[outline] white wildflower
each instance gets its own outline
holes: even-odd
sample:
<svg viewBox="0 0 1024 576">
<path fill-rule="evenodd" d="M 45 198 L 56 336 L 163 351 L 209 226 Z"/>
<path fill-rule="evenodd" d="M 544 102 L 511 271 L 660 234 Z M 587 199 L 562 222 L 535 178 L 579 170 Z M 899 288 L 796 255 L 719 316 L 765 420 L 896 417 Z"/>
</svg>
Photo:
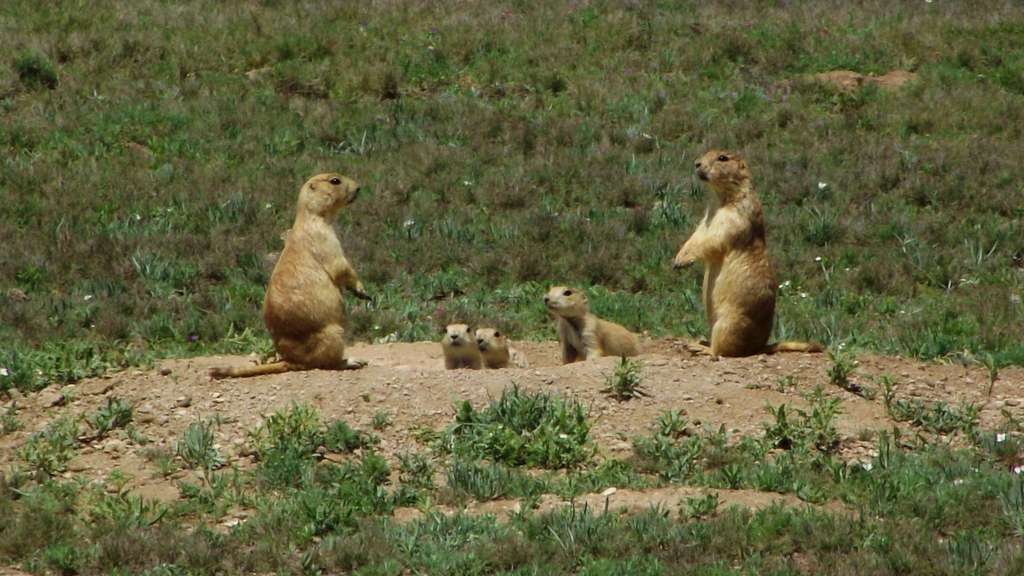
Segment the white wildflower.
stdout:
<svg viewBox="0 0 1024 576">
<path fill-rule="evenodd" d="M 861 466 L 864 470 L 869 471 L 873 468 L 873 464 L 870 462 L 863 462 L 862 461 Z"/>
<path fill-rule="evenodd" d="M 87 301 L 91 300 L 93 297 L 93 295 L 89 294 L 84 296 L 84 300 Z"/>
<path fill-rule="evenodd" d="M 9 372 L 7 368 L 5 367 L 0 367 L 0 376 L 4 376 L 5 377 L 9 376 Z"/>
<path fill-rule="evenodd" d="M 961 485 L 965 482 L 964 481 L 963 479 L 958 479 L 954 480 L 953 484 L 957 486 Z"/>
<path fill-rule="evenodd" d="M 560 439 L 567 439 L 568 437 L 568 435 L 564 433 L 560 433 L 559 436 Z"/>
<path fill-rule="evenodd" d="M 1007 437 L 1007 434 L 1003 433 L 997 433 L 995 437 L 996 442 L 999 443 L 1005 441 Z"/>
<path fill-rule="evenodd" d="M 415 221 L 411 219 L 404 221 L 404 227 L 408 228 L 413 226 L 415 225 Z"/>
<path fill-rule="evenodd" d="M 272 209 L 273 205 L 272 203 L 266 203 L 265 205 L 265 209 L 270 210 L 268 209 Z"/>
<path fill-rule="evenodd" d="M 1018 474 L 1018 475 L 1024 472 L 1024 465 L 1022 465 L 1016 467 L 1012 470 L 1014 474 Z"/>
<path fill-rule="evenodd" d="M 816 262 L 820 262 L 822 261 L 822 257 L 818 256 L 819 257 L 815 257 L 814 261 Z"/>
<path fill-rule="evenodd" d="M 808 297 L 808 293 L 804 292 L 800 292 L 799 294 L 801 298 L 806 298 Z"/>
<path fill-rule="evenodd" d="M 827 188 L 828 184 L 825 182 L 819 182 L 818 184 L 818 188 L 819 190 L 823 190 Z"/>
</svg>

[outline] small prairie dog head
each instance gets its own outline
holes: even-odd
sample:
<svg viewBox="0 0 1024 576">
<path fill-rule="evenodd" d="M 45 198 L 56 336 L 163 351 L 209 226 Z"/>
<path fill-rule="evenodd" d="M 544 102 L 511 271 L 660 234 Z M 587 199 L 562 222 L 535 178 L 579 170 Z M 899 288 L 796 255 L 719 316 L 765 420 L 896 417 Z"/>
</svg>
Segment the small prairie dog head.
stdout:
<svg viewBox="0 0 1024 576">
<path fill-rule="evenodd" d="M 589 304 L 586 296 L 581 290 L 562 286 L 557 286 L 550 289 L 548 293 L 544 296 L 544 304 L 555 315 L 566 318 L 581 317 L 589 313 Z"/>
<path fill-rule="evenodd" d="M 452 324 L 447 326 L 441 342 L 443 346 L 464 347 L 476 346 L 475 335 L 471 334 L 469 325 L 463 324 Z"/>
<path fill-rule="evenodd" d="M 506 336 L 495 329 L 491 328 L 481 328 L 476 330 L 475 334 L 477 344 L 481 352 L 489 352 L 508 348 L 507 340 Z"/>
<path fill-rule="evenodd" d="M 716 150 L 708 150 L 695 163 L 695 171 L 698 178 L 711 189 L 722 203 L 726 203 L 738 193 L 744 193 L 750 191 L 750 173 L 745 159 L 739 155 L 731 152 Z"/>
<path fill-rule="evenodd" d="M 334 173 L 322 173 L 309 178 L 302 187 L 299 195 L 298 208 L 300 212 L 304 211 L 321 216 L 330 221 L 341 209 L 353 203 L 358 195 L 360 188 L 358 183 L 340 174 Z"/>
</svg>

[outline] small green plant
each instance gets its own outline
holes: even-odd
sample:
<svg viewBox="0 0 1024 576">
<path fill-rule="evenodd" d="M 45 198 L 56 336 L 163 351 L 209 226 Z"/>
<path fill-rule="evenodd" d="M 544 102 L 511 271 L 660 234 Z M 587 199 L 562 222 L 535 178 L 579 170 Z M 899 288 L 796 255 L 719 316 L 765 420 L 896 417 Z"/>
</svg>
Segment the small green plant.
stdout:
<svg viewBox="0 0 1024 576">
<path fill-rule="evenodd" d="M 677 439 L 682 437 L 691 435 L 691 431 L 688 427 L 689 421 L 685 416 L 685 410 L 664 410 L 661 415 L 655 418 L 654 425 L 654 432 L 659 435 L 672 439 Z"/>
<path fill-rule="evenodd" d="M 68 461 L 78 452 L 79 438 L 81 431 L 77 420 L 65 415 L 50 423 L 44 431 L 30 436 L 27 442 L 18 452 L 18 458 L 24 461 L 37 473 L 41 473 L 47 476 L 51 476 L 64 470 Z"/>
<path fill-rule="evenodd" d="M 797 388 L 798 382 L 797 377 L 791 374 L 788 374 L 778 377 L 775 389 L 776 392 L 782 393 L 786 393 Z"/>
<path fill-rule="evenodd" d="M 810 405 L 810 410 L 792 409 L 785 403 L 775 407 L 767 404 L 767 410 L 774 418 L 774 422 L 763 424 L 765 431 L 765 438 L 772 446 L 786 450 L 796 447 L 810 447 L 825 452 L 833 450 L 838 444 L 839 436 L 835 426 L 835 418 L 841 411 L 840 406 L 841 398 L 826 398 L 822 389 L 817 385 L 812 392 L 804 395 Z"/>
<path fill-rule="evenodd" d="M 199 468 L 208 470 L 218 468 L 226 464 L 214 447 L 216 441 L 214 433 L 216 425 L 212 420 L 191 422 L 183 434 L 182 439 L 174 443 L 174 450 L 177 455 L 190 468 Z"/>
<path fill-rule="evenodd" d="M 155 446 L 145 448 L 139 453 L 148 460 L 153 463 L 157 470 L 157 474 L 161 477 L 168 477 L 179 469 L 176 459 L 177 454 L 174 450 L 164 447 Z"/>
<path fill-rule="evenodd" d="M 1011 532 L 1016 537 L 1024 537 L 1024 475 L 1016 474 L 1003 492 L 998 497 L 1001 508 L 1001 513 L 1000 520 Z"/>
<path fill-rule="evenodd" d="M 371 421 L 371 427 L 375 430 L 381 431 L 392 424 L 391 420 L 389 418 L 389 411 L 381 411 L 374 414 Z"/>
<path fill-rule="evenodd" d="M 861 386 L 851 381 L 850 378 L 854 373 L 859 363 L 853 354 L 845 351 L 841 348 L 836 351 L 829 351 L 828 355 L 833 364 L 825 370 L 832 384 L 857 395 L 864 396 L 864 390 Z"/>
<path fill-rule="evenodd" d="M 1000 370 L 1007 365 L 1006 363 L 996 358 L 991 352 L 986 352 L 981 355 L 980 362 L 986 369 L 989 382 L 987 396 L 991 397 L 994 389 L 994 385 L 999 375 Z"/>
<path fill-rule="evenodd" d="M 961 399 L 959 406 L 951 406 L 942 401 L 929 404 L 922 400 L 916 399 L 907 400 L 895 399 L 886 407 L 890 417 L 899 422 L 907 422 L 914 426 L 920 427 L 935 434 L 949 434 L 953 432 L 960 432 L 964 434 L 970 434 L 977 424 L 980 411 L 979 406 Z"/>
<path fill-rule="evenodd" d="M 399 461 L 399 472 L 400 470 L 399 482 L 415 490 L 424 489 L 430 490 L 435 488 L 434 475 L 436 469 L 427 457 L 421 454 L 411 454 L 407 453 L 398 455 Z"/>
<path fill-rule="evenodd" d="M 123 427 L 133 420 L 133 407 L 119 398 L 111 396 L 107 398 L 107 404 L 100 407 L 94 415 L 86 419 L 87 423 L 91 426 L 94 432 L 94 438 L 99 438 L 105 435 L 110 431 L 114 429 Z"/>
<path fill-rule="evenodd" d="M 24 85 L 32 90 L 43 88 L 48 89 L 56 89 L 58 85 L 58 76 L 54 65 L 38 51 L 28 51 L 22 53 L 18 58 L 15 65 L 19 78 Z"/>
<path fill-rule="evenodd" d="M 607 387 L 600 391 L 611 397 L 621 401 L 648 396 L 650 395 L 641 386 L 645 377 L 643 373 L 644 365 L 640 360 L 622 356 L 614 368 L 612 375 L 605 377 Z"/>
<path fill-rule="evenodd" d="M 17 402 L 12 402 L 10 406 L 0 414 L 0 437 L 16 431 L 22 429 L 23 425 L 16 415 L 17 407 Z"/>
<path fill-rule="evenodd" d="M 471 459 L 483 458 L 507 465 L 547 468 L 573 468 L 589 462 L 596 449 L 589 437 L 591 423 L 588 410 L 576 400 L 565 400 L 558 396 L 546 393 L 527 393 L 514 386 L 503 391 L 502 395 L 483 410 L 477 412 L 467 400 L 456 406 L 456 422 L 446 433 L 445 445 L 457 455 Z"/>
<path fill-rule="evenodd" d="M 702 520 L 714 515 L 718 508 L 719 504 L 719 497 L 717 493 L 713 492 L 709 492 L 701 497 L 688 497 L 685 504 L 680 511 L 680 516 L 694 520 Z"/>
</svg>

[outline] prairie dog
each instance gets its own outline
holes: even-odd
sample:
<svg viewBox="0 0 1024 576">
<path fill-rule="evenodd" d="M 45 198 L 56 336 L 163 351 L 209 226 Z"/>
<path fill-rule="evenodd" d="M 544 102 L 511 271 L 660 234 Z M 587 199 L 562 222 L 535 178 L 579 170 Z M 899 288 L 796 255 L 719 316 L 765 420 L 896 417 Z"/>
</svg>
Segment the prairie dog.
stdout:
<svg viewBox="0 0 1024 576">
<path fill-rule="evenodd" d="M 263 307 L 264 320 L 281 361 L 263 365 L 241 368 L 213 368 L 209 374 L 215 378 L 251 376 L 309 369 L 356 369 L 365 366 L 365 361 L 344 358 L 343 326 L 346 318 L 346 307 L 341 290 L 347 289 L 360 299 L 369 299 L 363 284 L 345 255 L 331 223 L 340 210 L 355 201 L 359 192 L 359 184 L 340 174 L 326 173 L 316 175 L 307 180 L 299 191 L 295 223 L 285 237 L 285 245 L 275 265 L 268 284 Z"/>
<path fill-rule="evenodd" d="M 447 326 L 441 341 L 444 356 L 445 368 L 450 370 L 462 368 L 481 369 L 483 365 L 482 357 L 475 339 L 475 335 L 471 334 L 469 326 L 465 324 L 452 324 Z"/>
<path fill-rule="evenodd" d="M 510 363 L 519 368 L 528 368 L 528 361 L 516 350 L 508 346 L 507 336 L 492 328 L 480 328 L 475 331 L 476 340 L 485 367 L 489 369 L 498 369 L 508 367 Z"/>
<path fill-rule="evenodd" d="M 555 286 L 544 297 L 544 305 L 559 318 L 559 339 L 562 350 L 563 363 L 567 364 L 580 360 L 585 360 L 602 356 L 639 356 L 640 348 L 638 337 L 620 325 L 600 319 L 589 310 L 589 304 L 586 295 L 580 290 L 562 286 Z"/>
<path fill-rule="evenodd" d="M 820 352 L 824 350 L 819 344 L 806 342 L 782 342 L 766 346 L 772 328 L 778 287 L 766 245 L 763 210 L 752 184 L 747 162 L 738 154 L 710 149 L 695 162 L 696 174 L 709 190 L 709 203 L 705 216 L 674 258 L 673 268 L 686 268 L 699 261 L 705 264 L 702 298 L 710 331 L 710 345 L 701 344 L 691 347 L 692 351 L 730 357 L 785 351 Z"/>
</svg>

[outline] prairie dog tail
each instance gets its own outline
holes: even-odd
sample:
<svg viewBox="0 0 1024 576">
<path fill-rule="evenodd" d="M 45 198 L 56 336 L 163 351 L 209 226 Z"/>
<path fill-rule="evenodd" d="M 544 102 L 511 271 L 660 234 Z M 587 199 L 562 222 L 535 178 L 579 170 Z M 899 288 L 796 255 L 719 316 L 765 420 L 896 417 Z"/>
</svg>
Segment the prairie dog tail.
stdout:
<svg viewBox="0 0 1024 576">
<path fill-rule="evenodd" d="M 771 354 L 779 352 L 797 352 L 820 353 L 826 351 L 822 345 L 812 342 L 784 341 L 769 345 L 762 349 L 762 353 Z"/>
<path fill-rule="evenodd" d="M 302 369 L 297 365 L 283 361 L 260 365 L 244 367 L 217 367 L 210 369 L 209 376 L 215 379 L 220 379 L 228 377 L 247 377 L 263 375 L 283 373 Z"/>
</svg>

